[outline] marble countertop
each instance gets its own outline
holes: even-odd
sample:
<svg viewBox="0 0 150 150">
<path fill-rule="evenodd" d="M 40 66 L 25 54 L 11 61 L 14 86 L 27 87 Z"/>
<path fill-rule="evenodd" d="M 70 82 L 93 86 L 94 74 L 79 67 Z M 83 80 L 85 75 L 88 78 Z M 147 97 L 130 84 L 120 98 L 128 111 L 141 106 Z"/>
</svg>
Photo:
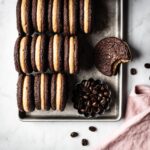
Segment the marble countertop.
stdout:
<svg viewBox="0 0 150 150">
<path fill-rule="evenodd" d="M 77 122 L 69 123 L 70 122 L 64 123 L 46 122 L 44 123 L 22 122 L 18 119 L 17 114 L 18 114 L 16 104 L 16 88 L 17 74 L 15 71 L 13 57 L 14 44 L 17 36 L 15 14 L 16 0 L 0 0 L 0 66 L 1 70 L 0 77 L 0 150 L 25 150 L 27 149 L 46 150 L 50 149 L 57 150 L 63 149 L 68 150 L 84 149 L 86 150 L 91 149 L 97 145 L 102 144 L 104 139 L 106 139 L 122 124 L 123 120 L 117 122 L 109 123 L 111 122 L 88 123 L 81 123 Z M 149 10 L 150 0 L 129 0 L 128 21 L 128 26 L 126 34 L 127 36 L 128 42 L 131 46 L 134 59 L 127 67 L 128 71 L 127 84 L 128 82 L 128 94 L 132 87 L 136 84 L 150 84 L 150 70 L 144 68 L 144 63 L 149 62 L 150 64 L 150 8 Z M 81 146 L 81 138 L 86 138 L 90 140 L 90 145 L 86 147 Z M 69 135 L 73 131 L 78 131 L 81 135 L 75 139 L 71 139 Z M 129 72 L 131 67 L 137 67 L 138 74 L 132 77 Z M 98 128 L 98 132 L 92 133 L 87 130 L 90 125 L 94 125 Z"/>
</svg>

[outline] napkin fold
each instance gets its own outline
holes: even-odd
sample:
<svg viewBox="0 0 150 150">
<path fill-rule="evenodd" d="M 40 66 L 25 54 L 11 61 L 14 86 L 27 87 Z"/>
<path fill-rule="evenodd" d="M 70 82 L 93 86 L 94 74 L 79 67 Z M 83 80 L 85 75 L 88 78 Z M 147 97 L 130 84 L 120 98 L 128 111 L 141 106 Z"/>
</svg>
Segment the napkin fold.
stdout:
<svg viewBox="0 0 150 150">
<path fill-rule="evenodd" d="M 126 114 L 125 117 L 125 121 L 121 128 L 115 132 L 115 134 L 109 139 L 108 139 L 106 143 L 96 149 L 97 150 L 150 150 L 150 86 L 138 85 L 134 87 L 134 88 L 131 92 L 128 99 L 127 104 Z"/>
</svg>

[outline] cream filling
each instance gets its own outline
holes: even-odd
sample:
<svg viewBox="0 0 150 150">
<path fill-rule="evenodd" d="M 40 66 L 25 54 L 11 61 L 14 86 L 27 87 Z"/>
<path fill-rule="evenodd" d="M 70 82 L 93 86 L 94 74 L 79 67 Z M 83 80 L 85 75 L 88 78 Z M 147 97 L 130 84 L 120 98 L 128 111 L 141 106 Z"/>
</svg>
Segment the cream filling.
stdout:
<svg viewBox="0 0 150 150">
<path fill-rule="evenodd" d="M 74 28 L 73 30 L 74 26 L 74 22 L 73 20 L 74 12 L 74 8 L 73 3 L 74 5 L 73 1 L 75 0 L 69 0 L 69 21 L 70 33 L 73 34 L 74 30 L 73 32 Z"/>
<path fill-rule="evenodd" d="M 45 108 L 45 93 L 44 95 L 45 91 L 45 87 L 44 89 L 45 85 L 44 86 L 45 81 L 45 75 L 43 74 L 41 74 L 41 79 L 40 88 L 40 92 L 41 106 L 41 110 L 43 110 L 44 112 Z"/>
<path fill-rule="evenodd" d="M 88 18 L 89 14 L 89 7 L 90 3 L 89 5 L 89 0 L 84 0 L 84 32 L 87 33 L 88 33 L 89 26 L 89 22 Z"/>
<path fill-rule="evenodd" d="M 58 9 L 59 5 L 58 7 L 59 3 L 59 0 L 53 0 L 53 4 L 52 13 L 52 27 L 54 32 L 57 32 L 58 30 L 58 18 L 57 20 L 58 14 Z"/>
<path fill-rule="evenodd" d="M 28 92 L 29 84 L 28 86 L 29 80 L 29 76 L 25 76 L 24 78 L 23 87 L 23 97 L 22 98 L 23 108 L 25 112 L 29 112 L 28 101 L 29 101 L 28 98 Z"/>
<path fill-rule="evenodd" d="M 62 87 L 63 89 L 62 85 L 62 82 L 63 78 L 62 80 L 62 75 L 60 72 L 57 76 L 56 81 L 56 110 L 59 111 L 61 110 L 62 96 Z"/>
<path fill-rule="evenodd" d="M 74 37 L 70 37 L 69 46 L 69 70 L 70 74 L 73 74 L 75 69 L 74 66 L 75 64 L 74 63 L 75 59 L 74 61 L 75 46 L 74 41 Z"/>
<path fill-rule="evenodd" d="M 37 70 L 40 71 L 41 70 L 40 63 L 40 55 L 41 41 L 41 36 L 38 36 L 36 41 L 35 50 L 35 62 Z"/>
<path fill-rule="evenodd" d="M 53 43 L 53 63 L 54 69 L 56 72 L 59 71 L 59 59 L 58 61 L 59 57 L 59 52 L 58 51 L 60 47 L 60 36 L 56 34 L 55 36 L 54 34 Z"/>
<path fill-rule="evenodd" d="M 27 18 L 26 14 L 27 6 L 27 0 L 22 0 L 21 7 L 21 22 L 22 28 L 25 33 L 27 32 L 27 22 L 26 18 Z"/>
<path fill-rule="evenodd" d="M 26 66 L 24 60 L 25 62 L 25 51 L 26 41 L 26 37 L 23 37 L 21 40 L 20 44 L 19 57 L 20 65 L 21 69 L 25 74 L 26 72 Z"/>
<path fill-rule="evenodd" d="M 37 28 L 39 32 L 42 32 L 42 8 L 43 4 L 42 6 L 43 0 L 38 0 L 37 5 Z"/>
</svg>

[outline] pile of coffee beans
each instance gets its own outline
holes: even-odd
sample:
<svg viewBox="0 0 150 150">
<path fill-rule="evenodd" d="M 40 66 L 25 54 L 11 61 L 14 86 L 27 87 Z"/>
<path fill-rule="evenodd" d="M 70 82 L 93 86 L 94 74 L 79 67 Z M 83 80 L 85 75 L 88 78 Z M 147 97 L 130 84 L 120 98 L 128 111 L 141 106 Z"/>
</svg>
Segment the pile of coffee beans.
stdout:
<svg viewBox="0 0 150 150">
<path fill-rule="evenodd" d="M 73 93 L 73 98 L 74 108 L 78 110 L 79 114 L 84 114 L 85 117 L 96 117 L 103 113 L 103 112 L 109 108 L 111 101 L 111 91 L 108 87 L 107 84 L 103 83 L 99 80 L 95 80 L 91 78 L 88 80 L 84 80 L 79 84 L 77 84 Z"/>
</svg>

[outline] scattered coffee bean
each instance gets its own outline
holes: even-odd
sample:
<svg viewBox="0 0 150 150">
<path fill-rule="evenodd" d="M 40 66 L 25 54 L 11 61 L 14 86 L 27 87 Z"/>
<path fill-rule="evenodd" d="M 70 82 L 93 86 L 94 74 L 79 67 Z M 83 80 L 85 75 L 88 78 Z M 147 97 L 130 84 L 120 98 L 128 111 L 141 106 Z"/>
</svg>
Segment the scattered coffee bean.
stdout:
<svg viewBox="0 0 150 150">
<path fill-rule="evenodd" d="M 93 126 L 91 126 L 90 125 L 89 130 L 93 132 L 97 131 L 97 128 Z"/>
<path fill-rule="evenodd" d="M 72 138 L 77 137 L 79 134 L 76 132 L 72 132 L 70 135 Z"/>
<path fill-rule="evenodd" d="M 131 68 L 130 72 L 132 75 L 136 75 L 137 74 L 137 70 L 135 68 Z"/>
<path fill-rule="evenodd" d="M 145 65 L 145 68 L 150 69 L 150 63 L 145 63 L 144 67 Z"/>
<path fill-rule="evenodd" d="M 89 143 L 87 139 L 82 139 L 82 144 L 83 146 L 87 146 Z"/>
</svg>

